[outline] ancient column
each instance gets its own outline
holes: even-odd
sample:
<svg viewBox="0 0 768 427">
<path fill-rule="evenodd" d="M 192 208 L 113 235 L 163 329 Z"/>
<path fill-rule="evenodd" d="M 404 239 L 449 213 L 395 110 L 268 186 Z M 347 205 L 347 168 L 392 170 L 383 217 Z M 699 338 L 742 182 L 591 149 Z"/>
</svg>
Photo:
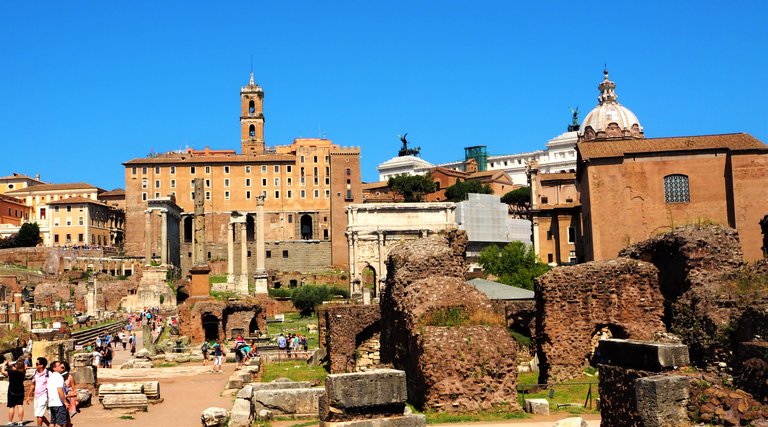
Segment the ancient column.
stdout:
<svg viewBox="0 0 768 427">
<path fill-rule="evenodd" d="M 380 297 L 382 290 L 380 284 L 384 284 L 384 279 L 386 279 L 387 274 L 385 270 L 384 247 L 384 232 L 379 230 L 377 234 L 378 248 L 378 263 L 376 275 L 374 282 L 375 296 Z"/>
<path fill-rule="evenodd" d="M 145 264 L 150 266 L 152 259 L 152 225 L 151 210 L 145 210 Z"/>
<path fill-rule="evenodd" d="M 207 265 L 205 254 L 205 224 L 204 203 L 203 180 L 202 178 L 194 178 L 194 202 L 195 207 L 193 224 L 194 228 L 193 237 L 193 265 Z"/>
<path fill-rule="evenodd" d="M 208 297 L 210 293 L 209 274 L 211 270 L 207 264 L 207 260 L 205 254 L 205 222 L 204 203 L 203 178 L 194 178 L 194 202 L 193 233 L 193 265 L 190 269 L 191 276 L 190 297 L 200 298 L 204 298 Z"/>
<path fill-rule="evenodd" d="M 161 265 L 166 265 L 168 262 L 168 232 L 167 211 L 164 210 L 160 212 L 161 222 Z"/>
<path fill-rule="evenodd" d="M 254 291 L 255 294 L 268 294 L 268 283 L 265 265 L 265 243 L 264 220 L 264 206 L 265 196 L 259 196 L 256 198 L 257 202 L 256 216 L 254 222 L 256 234 L 256 271 L 254 277 L 254 282 L 255 286 Z"/>
<path fill-rule="evenodd" d="M 240 231 L 241 257 L 240 284 L 239 293 L 248 294 L 248 267 L 247 244 L 247 215 L 242 216 L 243 221 L 238 224 Z"/>
<path fill-rule="evenodd" d="M 230 222 L 227 227 L 227 261 L 228 283 L 234 283 L 234 232 L 233 234 L 234 227 L 234 223 L 232 223 L 230 218 Z"/>
</svg>

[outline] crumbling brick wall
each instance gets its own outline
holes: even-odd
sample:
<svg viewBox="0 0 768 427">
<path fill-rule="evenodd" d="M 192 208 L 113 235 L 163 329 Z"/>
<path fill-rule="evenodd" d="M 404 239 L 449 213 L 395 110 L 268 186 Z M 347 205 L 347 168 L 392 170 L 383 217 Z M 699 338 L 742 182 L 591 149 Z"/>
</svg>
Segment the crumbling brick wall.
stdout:
<svg viewBox="0 0 768 427">
<path fill-rule="evenodd" d="M 192 298 L 185 301 L 178 309 L 180 321 L 179 328 L 181 334 L 189 337 L 192 342 L 202 342 L 205 338 L 205 333 L 202 322 L 204 316 L 209 315 L 215 316 L 219 321 L 219 337 L 223 339 L 229 339 L 235 329 L 243 329 L 247 335 L 252 319 L 260 331 L 266 331 L 266 311 L 263 305 L 257 301 L 231 301 L 201 300 Z"/>
<path fill-rule="evenodd" d="M 619 338 L 650 339 L 654 333 L 665 331 L 663 316 L 663 298 L 658 288 L 656 267 L 648 263 L 627 259 L 617 259 L 557 268 L 538 278 L 536 286 L 537 319 L 536 332 L 540 370 L 539 382 L 562 381 L 580 376 L 589 358 L 593 356 L 598 340 L 606 336 Z"/>
<path fill-rule="evenodd" d="M 619 255 L 653 263 L 659 269 L 659 285 L 665 300 L 665 320 L 668 330 L 681 337 L 690 349 L 692 362 L 699 367 L 721 363 L 731 364 L 735 352 L 734 343 L 765 339 L 761 334 L 759 316 L 755 317 L 749 312 L 766 312 L 768 308 L 768 261 L 762 260 L 752 265 L 745 265 L 738 234 L 734 229 L 717 225 L 689 225 L 630 246 L 621 251 Z"/>
<path fill-rule="evenodd" d="M 465 282 L 464 252 L 466 247 L 466 233 L 458 231 L 414 241 L 392 249 L 389 256 L 387 285 L 381 297 L 382 334 L 381 351 L 382 362 L 406 371 L 409 402 L 423 409 L 463 412 L 500 407 L 509 410 L 518 409 L 515 386 L 517 378 L 516 363 L 516 344 L 505 328 L 503 316 L 495 314 L 490 299 Z"/>
<path fill-rule="evenodd" d="M 330 373 L 355 372 L 356 356 L 356 348 L 367 339 L 380 332 L 381 328 L 380 324 L 381 314 L 379 306 L 375 305 L 341 305 L 324 308 L 321 314 L 324 320 L 321 324 L 321 334 L 327 345 Z"/>
</svg>

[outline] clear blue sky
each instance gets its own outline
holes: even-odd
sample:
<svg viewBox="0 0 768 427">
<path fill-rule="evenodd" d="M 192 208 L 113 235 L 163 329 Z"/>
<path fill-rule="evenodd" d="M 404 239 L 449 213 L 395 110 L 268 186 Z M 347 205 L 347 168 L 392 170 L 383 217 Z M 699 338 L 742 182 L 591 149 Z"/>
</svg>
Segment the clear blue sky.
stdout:
<svg viewBox="0 0 768 427">
<path fill-rule="evenodd" d="M 194 2 L 190 1 L 4 1 L 0 5 L 0 176 L 16 171 L 54 182 L 88 182 L 108 189 L 124 186 L 124 161 L 150 153 L 189 147 L 239 148 L 239 88 L 247 82 L 252 54 L 256 80 L 265 90 L 266 141 L 270 145 L 287 145 L 296 137 L 325 135 L 339 145 L 362 146 L 363 180 L 377 180 L 376 164 L 395 156 L 400 145 L 397 135 L 407 131 L 412 144 L 422 147 L 422 157 L 434 163 L 461 159 L 465 145 L 487 145 L 490 155 L 542 149 L 546 140 L 564 131 L 570 119 L 569 106 L 579 106 L 583 117 L 596 103 L 603 64 L 607 62 L 621 102 L 635 112 L 649 137 L 736 132 L 747 132 L 768 143 L 768 1 L 714 2 L 620 2 L 572 1 L 528 2 L 496 1 L 351 1 L 347 2 L 261 1 Z"/>
</svg>

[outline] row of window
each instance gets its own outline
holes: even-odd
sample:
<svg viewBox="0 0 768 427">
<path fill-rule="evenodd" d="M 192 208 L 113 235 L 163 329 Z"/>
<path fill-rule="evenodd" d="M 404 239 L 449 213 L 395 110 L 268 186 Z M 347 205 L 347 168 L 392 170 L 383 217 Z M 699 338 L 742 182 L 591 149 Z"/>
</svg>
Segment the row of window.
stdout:
<svg viewBox="0 0 768 427">
<path fill-rule="evenodd" d="M 106 236 L 102 239 L 101 235 L 96 236 L 90 235 L 91 244 L 102 245 L 102 244 L 107 245 L 108 243 Z M 71 234 L 66 234 L 64 237 L 64 243 L 68 244 L 73 243 L 72 236 Z M 79 232 L 78 236 L 77 243 L 85 243 L 83 234 Z M 60 235 L 55 233 L 53 237 L 54 239 L 54 243 L 56 244 L 60 243 Z"/>
<path fill-rule="evenodd" d="M 212 168 L 210 165 L 202 166 L 205 174 L 210 174 Z M 252 173 L 252 165 L 244 165 L 243 167 L 245 173 Z M 272 169 L 274 173 L 280 173 L 281 169 L 281 165 L 273 165 Z M 160 175 L 162 168 L 161 166 L 154 166 L 154 175 Z M 224 174 L 229 174 L 232 167 L 226 164 L 223 168 Z M 171 175 L 176 174 L 177 166 L 169 166 L 169 172 Z M 196 174 L 198 166 L 189 166 L 190 174 Z M 144 175 L 148 174 L 149 168 L 146 166 L 141 167 L 141 173 Z M 269 169 L 267 165 L 261 165 L 261 173 L 267 173 Z M 292 165 L 285 165 L 285 173 L 292 173 Z M 138 167 L 134 166 L 132 169 L 132 175 L 138 175 Z M 304 156 L 300 156 L 300 163 L 305 163 L 305 159 Z M 313 156 L 313 162 L 317 164 L 318 156 Z M 329 163 L 329 156 L 325 156 L 326 163 Z M 326 165 L 326 172 L 329 173 L 330 168 Z M 314 167 L 315 173 L 316 175 L 318 167 Z M 302 166 L 302 174 L 304 169 Z"/>
<path fill-rule="evenodd" d="M 299 190 L 299 197 L 303 199 L 307 198 L 307 194 L 311 194 L 313 198 L 320 198 L 320 190 L 316 189 L 309 193 L 305 190 Z M 248 190 L 245 193 L 245 199 L 249 201 L 256 192 Z M 292 199 L 294 195 L 293 190 L 287 190 L 285 193 L 287 199 Z M 231 200 L 231 195 L 230 191 L 224 191 L 224 200 Z M 205 191 L 205 200 L 211 200 L 211 191 Z M 280 190 L 275 190 L 274 195 L 275 199 L 279 199 L 281 196 Z M 330 198 L 330 190 L 326 189 L 324 192 L 324 198 Z M 144 192 L 142 194 L 142 200 L 144 201 L 148 200 L 148 193 Z M 267 197 L 268 193 L 266 189 L 261 192 L 261 196 Z M 155 192 L 154 198 L 160 198 L 161 196 L 159 192 Z M 190 200 L 194 200 L 194 192 L 190 192 Z M 170 193 L 175 196 L 175 192 Z"/>
<path fill-rule="evenodd" d="M 281 187 L 281 178 L 275 178 L 272 181 L 275 187 Z M 252 178 L 245 178 L 244 183 L 246 188 L 252 186 Z M 267 187 L 270 181 L 266 178 L 261 178 L 261 187 Z M 142 189 L 146 189 L 150 186 L 148 181 L 145 177 L 142 181 Z M 320 181 L 318 176 L 313 176 L 313 185 L 318 187 Z M 159 189 L 162 185 L 161 180 L 154 180 L 154 188 Z M 223 182 L 225 188 L 230 187 L 231 182 L 229 178 L 225 178 Z M 170 188 L 176 188 L 178 182 L 174 179 L 170 179 Z M 212 185 L 211 179 L 205 179 L 204 184 L 206 188 L 210 188 Z M 293 182 L 292 177 L 286 177 L 286 186 L 292 186 Z M 300 185 L 305 187 L 306 183 L 305 176 L 300 176 Z M 330 185 L 330 177 L 326 176 L 324 180 L 324 185 Z M 190 187 L 194 187 L 194 180 L 190 180 Z"/>
<path fill-rule="evenodd" d="M 289 251 L 287 250 L 282 250 L 282 258 L 289 258 Z M 268 258 L 272 258 L 272 251 L 270 250 L 266 250 L 265 253 L 265 257 Z M 212 259 L 212 255 L 210 251 L 207 254 L 207 259 L 210 260 Z M 251 257 L 251 250 L 247 251 L 247 257 Z M 192 257 L 192 253 L 188 251 L 187 255 L 190 259 Z"/>
<path fill-rule="evenodd" d="M 22 213 L 17 209 L 12 209 L 10 206 L 8 209 L 8 216 L 11 216 L 16 218 L 20 218 Z"/>
</svg>

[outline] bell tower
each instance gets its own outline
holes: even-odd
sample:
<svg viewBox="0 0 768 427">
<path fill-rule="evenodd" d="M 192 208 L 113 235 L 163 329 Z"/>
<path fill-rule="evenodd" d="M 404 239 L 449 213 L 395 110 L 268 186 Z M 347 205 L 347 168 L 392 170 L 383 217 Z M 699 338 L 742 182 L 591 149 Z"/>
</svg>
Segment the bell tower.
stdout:
<svg viewBox="0 0 768 427">
<path fill-rule="evenodd" d="M 241 100 L 241 115 L 240 119 L 241 127 L 241 153 L 250 156 L 264 153 L 265 144 L 264 141 L 264 128 L 263 101 L 264 93 L 262 88 L 254 83 L 254 79 L 253 72 L 251 72 L 249 84 L 241 88 L 240 96 Z"/>
</svg>

